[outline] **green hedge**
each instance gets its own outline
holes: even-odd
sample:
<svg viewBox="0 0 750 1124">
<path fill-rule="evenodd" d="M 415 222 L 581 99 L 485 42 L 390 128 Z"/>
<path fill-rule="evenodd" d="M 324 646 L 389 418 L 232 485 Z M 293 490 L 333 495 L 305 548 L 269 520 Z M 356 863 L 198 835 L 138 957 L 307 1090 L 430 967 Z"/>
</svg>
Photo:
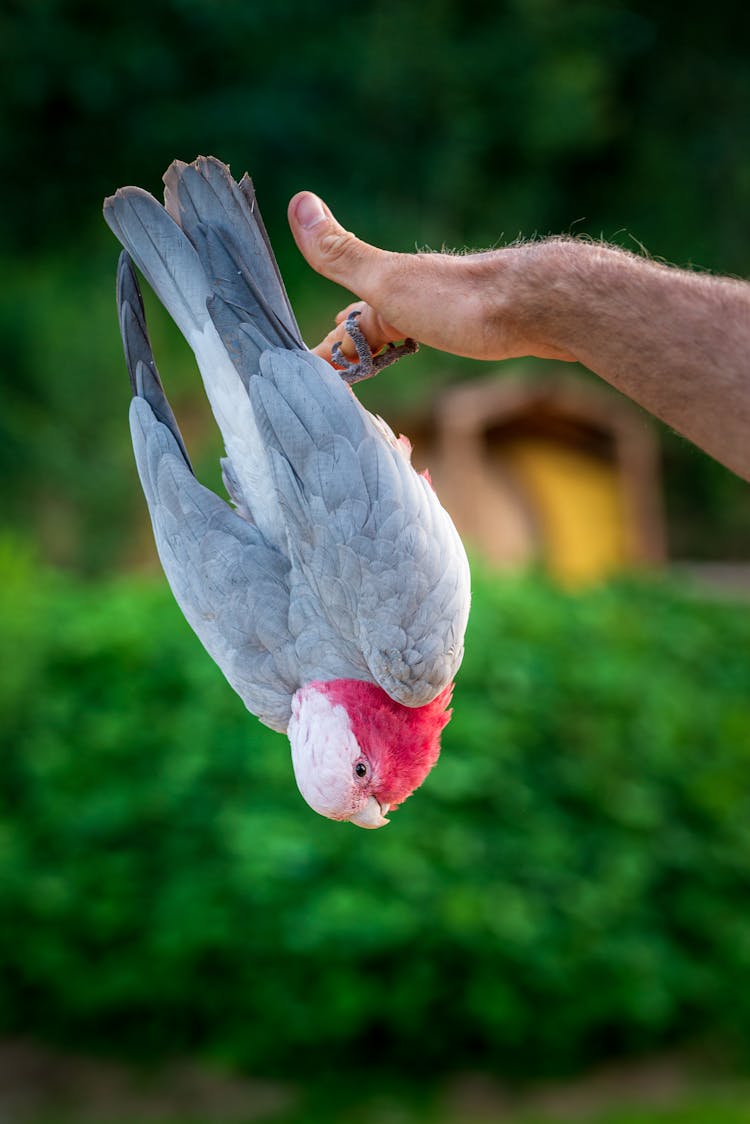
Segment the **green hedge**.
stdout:
<svg viewBox="0 0 750 1124">
<path fill-rule="evenodd" d="M 535 579 L 478 578 L 466 657 L 441 762 L 420 791 L 376 834 L 328 822 L 310 813 L 296 792 L 286 742 L 249 717 L 186 627 L 163 584 L 128 580 L 88 587 L 41 572 L 9 548 L 0 553 L 0 697 L 3 745 L 0 757 L 0 930 L 2 945 L 0 1028 L 154 1057 L 196 1049 L 260 1070 L 296 1073 L 324 1065 L 489 1066 L 536 1073 L 578 1065 L 601 1054 L 709 1034 L 750 1041 L 750 607 L 706 602 L 661 584 L 632 582 L 574 596 Z"/>
</svg>

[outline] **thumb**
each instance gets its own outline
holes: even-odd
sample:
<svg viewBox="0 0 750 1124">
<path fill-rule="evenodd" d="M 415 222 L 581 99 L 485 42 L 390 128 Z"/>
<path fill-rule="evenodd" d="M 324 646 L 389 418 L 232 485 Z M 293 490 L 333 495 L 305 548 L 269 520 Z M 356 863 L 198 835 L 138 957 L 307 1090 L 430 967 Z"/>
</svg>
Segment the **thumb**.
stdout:
<svg viewBox="0 0 750 1124">
<path fill-rule="evenodd" d="M 293 235 L 302 254 L 313 269 L 329 279 L 338 283 L 365 300 L 376 302 L 383 274 L 391 255 L 358 239 L 340 225 L 322 200 L 310 192 L 300 192 L 291 199 L 288 210 L 288 218 Z"/>
</svg>

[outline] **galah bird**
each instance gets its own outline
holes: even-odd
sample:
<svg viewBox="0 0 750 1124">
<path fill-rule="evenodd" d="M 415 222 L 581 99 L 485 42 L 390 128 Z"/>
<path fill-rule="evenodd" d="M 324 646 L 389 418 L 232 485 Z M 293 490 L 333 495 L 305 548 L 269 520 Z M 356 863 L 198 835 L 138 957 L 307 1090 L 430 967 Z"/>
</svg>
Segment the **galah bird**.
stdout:
<svg viewBox="0 0 750 1124">
<path fill-rule="evenodd" d="M 457 532 L 426 478 L 411 467 L 409 445 L 361 406 L 348 385 L 377 367 L 353 321 L 348 325 L 362 362 L 340 373 L 305 348 L 247 176 L 237 185 L 225 165 L 210 157 L 192 163 L 174 162 L 165 174 L 165 206 L 138 187 L 125 187 L 104 202 L 105 220 L 125 248 L 118 267 L 118 308 L 125 353 L 134 394 L 129 414 L 135 456 L 163 568 L 184 616 L 249 710 L 271 729 L 288 733 L 296 782 L 308 805 L 324 816 L 374 829 L 420 785 L 437 759 L 455 674 L 461 661 L 470 599 L 468 562 Z M 224 439 L 223 479 L 234 508 L 197 481 L 155 365 L 132 261 L 138 266 L 194 351 L 212 409 Z"/>
</svg>

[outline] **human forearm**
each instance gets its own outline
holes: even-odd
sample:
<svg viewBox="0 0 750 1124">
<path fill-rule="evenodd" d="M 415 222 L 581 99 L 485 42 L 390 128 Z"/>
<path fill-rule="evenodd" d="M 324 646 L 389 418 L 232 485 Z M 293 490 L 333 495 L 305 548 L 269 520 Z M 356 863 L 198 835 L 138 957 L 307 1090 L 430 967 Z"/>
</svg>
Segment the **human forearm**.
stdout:
<svg viewBox="0 0 750 1124">
<path fill-rule="evenodd" d="M 516 258 L 511 275 L 498 273 L 498 321 L 514 321 L 519 338 L 534 336 L 544 346 L 569 354 L 738 473 L 750 479 L 750 284 L 671 268 L 609 247 L 576 240 L 550 240 L 508 250 Z M 512 284 L 515 293 L 508 304 L 507 284 Z"/>
</svg>

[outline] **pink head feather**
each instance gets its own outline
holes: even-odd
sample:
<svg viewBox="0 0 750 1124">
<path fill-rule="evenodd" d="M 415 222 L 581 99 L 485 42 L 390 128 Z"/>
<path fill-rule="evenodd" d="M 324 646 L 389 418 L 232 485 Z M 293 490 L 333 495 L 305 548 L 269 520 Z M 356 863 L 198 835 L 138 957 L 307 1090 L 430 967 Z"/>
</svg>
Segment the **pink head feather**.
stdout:
<svg viewBox="0 0 750 1124">
<path fill-rule="evenodd" d="M 373 792 L 381 804 L 395 808 L 407 798 L 424 780 L 439 757 L 441 732 L 449 721 L 452 713 L 448 708 L 454 687 L 452 683 L 427 705 L 415 708 L 407 707 L 393 700 L 377 685 L 363 681 L 341 679 L 311 685 L 325 694 L 333 704 L 343 706 L 348 714 L 352 729 L 362 751 L 373 764 Z"/>
</svg>

